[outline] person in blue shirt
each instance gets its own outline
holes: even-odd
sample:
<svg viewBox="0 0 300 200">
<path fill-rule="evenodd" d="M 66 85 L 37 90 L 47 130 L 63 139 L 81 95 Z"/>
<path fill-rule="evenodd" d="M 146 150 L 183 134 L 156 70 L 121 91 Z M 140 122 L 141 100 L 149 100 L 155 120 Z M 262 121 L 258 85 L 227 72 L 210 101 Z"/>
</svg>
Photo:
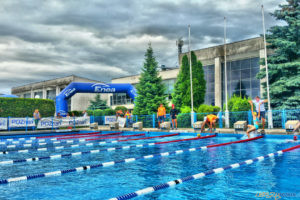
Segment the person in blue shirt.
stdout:
<svg viewBox="0 0 300 200">
<path fill-rule="evenodd" d="M 253 125 L 248 125 L 248 129 L 249 128 L 246 133 L 248 137 L 249 138 L 250 138 L 250 134 L 248 133 L 258 130 L 259 126 L 260 110 L 260 106 L 258 109 L 258 115 L 257 113 L 253 111 L 253 104 L 251 104 L 251 109 L 253 120 Z"/>
<path fill-rule="evenodd" d="M 262 123 L 262 132 L 264 131 L 265 125 L 265 116 L 266 110 L 264 104 L 268 102 L 268 100 L 261 100 L 259 96 L 257 96 L 256 95 L 255 100 L 250 100 L 249 102 L 251 106 L 255 105 L 255 109 L 257 113 L 259 109 L 260 110 L 260 114 L 259 121 L 261 117 Z"/>
</svg>

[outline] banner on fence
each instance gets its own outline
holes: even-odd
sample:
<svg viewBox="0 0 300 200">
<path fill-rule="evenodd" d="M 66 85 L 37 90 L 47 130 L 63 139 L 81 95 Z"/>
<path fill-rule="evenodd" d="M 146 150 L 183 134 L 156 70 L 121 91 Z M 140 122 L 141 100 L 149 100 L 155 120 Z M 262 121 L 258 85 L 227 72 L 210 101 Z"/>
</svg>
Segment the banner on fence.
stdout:
<svg viewBox="0 0 300 200">
<path fill-rule="evenodd" d="M 7 130 L 7 118 L 0 118 L 0 130 Z"/>
<path fill-rule="evenodd" d="M 37 127 L 38 129 L 53 128 L 58 128 L 60 125 L 61 124 L 60 119 L 50 118 L 42 118 L 39 122 Z"/>
<path fill-rule="evenodd" d="M 117 121 L 116 116 L 105 116 L 105 123 L 106 125 L 111 123 L 112 122 L 116 122 Z"/>
<path fill-rule="evenodd" d="M 34 119 L 35 118 L 9 118 L 9 126 L 10 128 L 14 128 L 33 127 L 35 126 Z"/>
<path fill-rule="evenodd" d="M 60 127 L 64 127 L 75 126 L 73 125 L 78 126 L 89 126 L 90 124 L 90 117 L 76 117 L 74 118 L 62 118 L 61 121 Z"/>
<path fill-rule="evenodd" d="M 118 120 L 117 121 L 119 122 L 119 126 L 123 128 L 125 127 L 126 122 L 126 118 L 124 118 L 118 117 Z"/>
</svg>

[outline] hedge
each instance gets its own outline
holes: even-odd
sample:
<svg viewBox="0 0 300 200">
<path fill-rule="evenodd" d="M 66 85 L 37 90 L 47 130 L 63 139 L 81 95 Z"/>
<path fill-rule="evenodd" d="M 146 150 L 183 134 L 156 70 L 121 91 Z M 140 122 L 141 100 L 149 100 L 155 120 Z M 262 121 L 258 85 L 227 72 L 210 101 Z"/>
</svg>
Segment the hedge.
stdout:
<svg viewBox="0 0 300 200">
<path fill-rule="evenodd" d="M 0 97 L 0 117 L 32 117 L 35 109 L 39 109 L 39 111 L 42 117 L 47 117 L 54 116 L 55 110 L 54 100 L 44 99 L 40 99 L 20 98 L 12 98 Z"/>
</svg>

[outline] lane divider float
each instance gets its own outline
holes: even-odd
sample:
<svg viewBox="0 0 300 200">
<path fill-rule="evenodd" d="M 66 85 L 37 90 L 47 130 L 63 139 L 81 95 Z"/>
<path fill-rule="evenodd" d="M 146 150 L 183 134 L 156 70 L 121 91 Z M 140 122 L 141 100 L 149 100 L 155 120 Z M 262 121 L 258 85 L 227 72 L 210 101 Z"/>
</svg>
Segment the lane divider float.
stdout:
<svg viewBox="0 0 300 200">
<path fill-rule="evenodd" d="M 111 166 L 122 163 L 130 163 L 139 160 L 146 160 L 152 158 L 165 157 L 167 156 L 181 154 L 185 152 L 192 152 L 202 150 L 207 150 L 207 148 L 223 146 L 237 143 L 241 143 L 256 140 L 261 138 L 264 136 L 259 136 L 253 138 L 230 142 L 232 143 L 222 143 L 217 146 L 214 146 L 210 145 L 201 147 L 185 149 L 182 149 L 169 152 L 165 152 L 161 153 L 148 155 L 140 157 L 123 159 L 121 160 L 105 162 L 97 164 L 79 167 L 70 169 L 54 171 L 45 173 L 30 175 L 12 178 L 4 179 L 0 180 L 0 184 L 6 184 L 8 183 L 20 181 L 33 179 L 51 176 L 60 175 L 72 172 L 79 172 L 84 170 L 88 170 L 101 167 L 106 167 Z"/>
<path fill-rule="evenodd" d="M 0 155 L 7 154 L 9 154 L 13 152 L 21 153 L 25 153 L 39 151 L 46 151 L 54 149 L 56 150 L 58 149 L 73 148 L 83 146 L 93 146 L 96 144 L 100 145 L 108 143 L 117 143 L 113 141 L 108 141 L 110 142 L 106 142 L 90 143 L 82 143 L 74 144 L 70 146 L 58 146 L 52 147 L 36 148 L 28 149 L 10 150 L 5 150 L 0 151 Z M 121 136 L 123 137 L 127 137 L 127 138 L 140 136 L 144 136 L 146 134 L 134 134 L 136 135 L 131 135 Z M 72 140 L 68 140 L 67 143 L 68 144 L 72 144 L 73 142 Z M 84 138 L 83 140 L 79 140 L 79 142 L 85 142 Z M 110 138 L 105 138 L 108 139 Z M 114 140 L 117 141 L 119 140 Z M 121 137 L 120 135 L 119 137 Z"/>
<path fill-rule="evenodd" d="M 164 144 L 176 142 L 181 142 L 186 141 L 203 139 L 215 137 L 217 135 L 212 135 L 208 136 L 200 137 L 184 139 L 167 141 L 163 142 L 159 142 L 142 144 L 130 145 L 128 146 L 114 147 L 103 149 L 95 149 L 87 151 L 70 153 L 64 154 L 59 154 L 48 156 L 40 157 L 36 157 L 24 159 L 12 160 L 0 161 L 0 165 L 13 164 L 21 163 L 26 162 L 38 161 L 52 159 L 56 159 L 70 157 L 82 155 L 91 154 L 97 153 L 114 151 L 119 150 L 125 150 L 135 148 L 141 148 Z"/>
<path fill-rule="evenodd" d="M 226 170 L 233 169 L 249 165 L 266 159 L 267 158 L 271 158 L 280 156 L 284 153 L 295 149 L 300 148 L 300 145 L 298 145 L 293 147 L 281 150 L 274 153 L 270 153 L 264 156 L 260 156 L 255 158 L 246 160 L 241 162 L 218 168 L 217 168 L 189 176 L 171 181 L 158 185 L 152 187 L 148 187 L 134 192 L 123 195 L 109 199 L 110 200 L 125 200 L 151 193 L 152 193 L 159 190 L 170 188 L 188 181 L 204 178 L 206 176 L 221 173 L 225 171 Z"/>
</svg>

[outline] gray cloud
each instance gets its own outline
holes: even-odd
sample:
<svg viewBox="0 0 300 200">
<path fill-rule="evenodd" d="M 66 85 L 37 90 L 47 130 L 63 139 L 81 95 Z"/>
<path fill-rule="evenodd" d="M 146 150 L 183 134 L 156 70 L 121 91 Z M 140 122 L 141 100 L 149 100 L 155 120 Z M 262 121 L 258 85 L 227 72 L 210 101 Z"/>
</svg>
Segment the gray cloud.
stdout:
<svg viewBox="0 0 300 200">
<path fill-rule="evenodd" d="M 174 41 L 180 37 L 187 41 L 187 25 L 191 24 L 191 33 L 192 49 L 196 49 L 223 44 L 223 17 L 226 16 L 228 20 L 228 41 L 236 41 L 258 36 L 261 32 L 261 21 L 260 4 L 264 3 L 266 10 L 266 23 L 268 27 L 278 24 L 267 12 L 273 12 L 279 2 L 270 0 L 262 0 L 255 2 L 248 0 L 197 1 L 197 0 L 131 1 L 113 0 L 109 1 L 95 0 L 86 1 L 34 0 L 23 1 L 11 0 L 3 0 L 0 4 L 0 93 L 9 93 L 11 87 L 72 74 L 107 82 L 112 78 L 126 75 L 137 74 L 140 70 L 144 60 L 144 54 L 148 43 L 151 42 L 159 64 L 163 64 L 174 68 L 177 64 L 177 49 Z M 184 50 L 188 50 L 185 44 Z"/>
</svg>

